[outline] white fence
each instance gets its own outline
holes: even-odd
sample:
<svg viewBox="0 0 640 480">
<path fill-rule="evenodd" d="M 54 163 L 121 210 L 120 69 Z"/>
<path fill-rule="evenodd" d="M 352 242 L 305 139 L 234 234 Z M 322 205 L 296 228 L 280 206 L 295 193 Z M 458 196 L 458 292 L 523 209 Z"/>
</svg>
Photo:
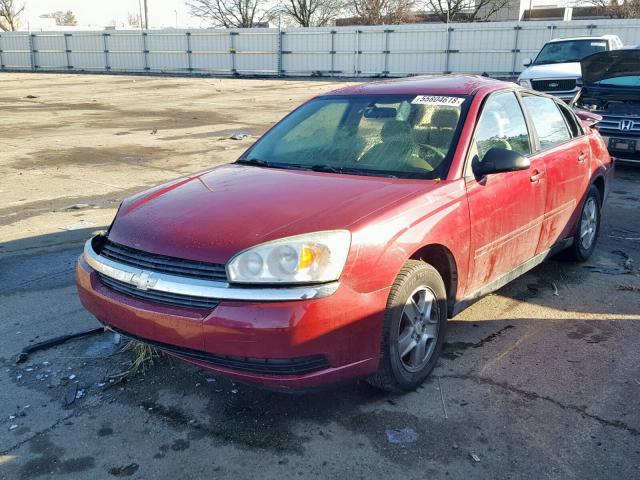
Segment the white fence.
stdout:
<svg viewBox="0 0 640 480">
<path fill-rule="evenodd" d="M 548 39 L 560 37 L 612 34 L 619 35 L 626 45 L 640 44 L 640 20 L 600 20 L 560 22 L 501 22 L 446 24 L 420 24 L 387 26 L 272 29 L 111 31 L 14 33 L 0 33 L 0 71 L 23 70 L 39 71 L 148 73 L 165 74 L 372 77 L 397 76 L 450 72 L 485 73 L 497 76 L 516 75 L 522 68 L 522 58 L 533 56 Z"/>
</svg>

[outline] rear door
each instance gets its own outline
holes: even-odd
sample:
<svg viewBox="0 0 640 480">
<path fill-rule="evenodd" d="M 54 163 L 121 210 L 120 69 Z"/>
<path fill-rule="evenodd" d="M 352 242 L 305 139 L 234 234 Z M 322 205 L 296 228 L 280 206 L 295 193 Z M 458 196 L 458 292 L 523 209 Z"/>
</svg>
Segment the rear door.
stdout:
<svg viewBox="0 0 640 480">
<path fill-rule="evenodd" d="M 546 191 L 544 219 L 537 253 L 544 252 L 560 240 L 571 234 L 581 200 L 589 184 L 589 168 L 591 151 L 589 141 L 575 117 L 566 107 L 553 99 L 532 94 L 523 94 L 522 98 L 535 132 L 537 155 L 544 159 L 548 185 Z"/>
<path fill-rule="evenodd" d="M 476 126 L 465 174 L 465 180 L 470 213 L 472 266 L 469 293 L 478 290 L 488 283 L 513 270 L 535 255 L 544 214 L 546 184 L 544 160 L 531 155 L 533 150 L 532 141 L 518 97 L 513 91 L 502 91 L 493 94 L 486 100 Z M 492 174 L 479 179 L 474 176 L 470 166 L 474 156 L 481 162 L 487 151 L 492 148 L 503 148 L 516 151 L 529 158 L 532 163 L 529 170 Z"/>
</svg>

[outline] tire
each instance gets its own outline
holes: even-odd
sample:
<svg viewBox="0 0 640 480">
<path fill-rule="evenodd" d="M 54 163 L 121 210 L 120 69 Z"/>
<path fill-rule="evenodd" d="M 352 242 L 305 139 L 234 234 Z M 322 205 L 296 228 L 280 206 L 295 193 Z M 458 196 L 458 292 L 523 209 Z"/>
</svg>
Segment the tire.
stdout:
<svg viewBox="0 0 640 480">
<path fill-rule="evenodd" d="M 396 278 L 390 292 L 384 316 L 379 367 L 377 372 L 368 379 L 369 384 L 384 390 L 397 392 L 413 390 L 421 385 L 435 367 L 442 350 L 447 318 L 446 290 L 441 276 L 434 267 L 422 261 L 410 260 L 405 264 Z M 431 309 L 427 308 L 430 300 Z M 408 349 L 415 343 L 413 349 Z"/>
<path fill-rule="evenodd" d="M 601 207 L 602 203 L 598 189 L 592 184 L 588 191 L 582 206 L 578 220 L 573 242 L 568 251 L 570 259 L 577 262 L 584 262 L 590 257 L 595 249 L 600 230 L 601 216 Z"/>
</svg>

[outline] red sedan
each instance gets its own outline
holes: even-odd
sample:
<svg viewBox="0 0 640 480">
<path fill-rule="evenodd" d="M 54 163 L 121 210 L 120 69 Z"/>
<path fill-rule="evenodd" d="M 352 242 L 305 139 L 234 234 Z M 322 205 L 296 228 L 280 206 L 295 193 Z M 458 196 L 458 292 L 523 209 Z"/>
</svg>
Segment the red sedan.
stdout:
<svg viewBox="0 0 640 480">
<path fill-rule="evenodd" d="M 434 368 L 442 348 L 447 319 L 482 296 L 506 284 L 563 248 L 577 261 L 585 261 L 594 250 L 613 166 L 601 137 L 591 126 L 597 118 L 575 113 L 557 99 L 510 84 L 476 76 L 447 76 L 386 81 L 344 88 L 310 100 L 281 120 L 234 163 L 183 178 L 125 200 L 108 232 L 88 241 L 77 265 L 77 284 L 82 304 L 109 328 L 150 344 L 187 361 L 239 380 L 281 389 L 302 389 L 361 376 L 386 389 L 408 390 L 420 385 Z"/>
</svg>

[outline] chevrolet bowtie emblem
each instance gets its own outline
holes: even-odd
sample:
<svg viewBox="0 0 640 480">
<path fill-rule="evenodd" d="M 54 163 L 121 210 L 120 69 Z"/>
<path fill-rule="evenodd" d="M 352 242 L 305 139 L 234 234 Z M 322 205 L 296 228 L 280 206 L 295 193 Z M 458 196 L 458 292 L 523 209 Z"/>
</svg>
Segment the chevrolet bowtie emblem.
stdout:
<svg viewBox="0 0 640 480">
<path fill-rule="evenodd" d="M 142 290 L 146 290 L 152 287 L 157 283 L 157 278 L 152 278 L 153 272 L 143 271 L 139 274 L 134 274 L 131 279 L 131 283 L 135 285 L 138 289 Z"/>
</svg>

